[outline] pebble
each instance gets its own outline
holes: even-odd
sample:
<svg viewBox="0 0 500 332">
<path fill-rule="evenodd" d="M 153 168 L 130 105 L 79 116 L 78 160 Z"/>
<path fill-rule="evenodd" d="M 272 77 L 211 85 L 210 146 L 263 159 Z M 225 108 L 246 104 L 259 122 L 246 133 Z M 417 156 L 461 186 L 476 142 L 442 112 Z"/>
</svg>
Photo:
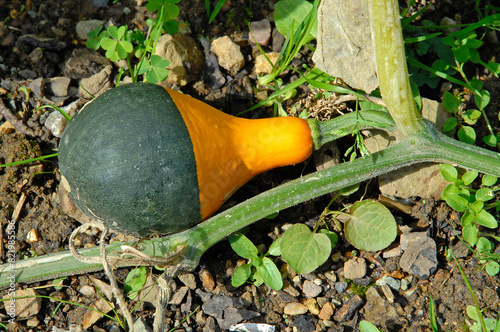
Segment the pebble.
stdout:
<svg viewBox="0 0 500 332">
<path fill-rule="evenodd" d="M 386 322 L 393 322 L 398 320 L 399 316 L 394 308 L 390 303 L 380 296 L 377 291 L 376 287 L 370 287 L 365 294 L 366 302 L 364 306 L 364 313 L 365 319 L 376 325 L 381 325 L 385 330 L 386 326 Z"/>
<path fill-rule="evenodd" d="M 376 283 L 377 286 L 381 287 L 385 285 L 389 286 L 391 288 L 396 291 L 399 291 L 401 288 L 401 281 L 391 277 L 387 276 L 383 276 L 383 277 L 377 280 Z"/>
<path fill-rule="evenodd" d="M 95 293 L 95 288 L 89 285 L 83 285 L 79 290 L 80 293 L 85 296 L 89 297 L 94 295 Z"/>
<path fill-rule="evenodd" d="M 38 326 L 40 323 L 40 321 L 35 317 L 34 317 L 30 319 L 26 322 L 26 326 L 29 327 L 33 327 L 33 328 Z"/>
<path fill-rule="evenodd" d="M 218 89 L 222 87 L 226 83 L 226 79 L 222 73 L 219 66 L 216 55 L 210 51 L 210 42 L 204 37 L 200 37 L 200 42 L 204 50 L 205 58 L 203 77 L 206 83 L 209 84 L 212 89 Z"/>
<path fill-rule="evenodd" d="M 141 317 L 135 321 L 133 325 L 133 331 L 136 332 L 151 332 L 154 330 L 149 326 L 147 325 L 143 317 Z"/>
<path fill-rule="evenodd" d="M 332 303 L 328 302 L 326 303 L 325 303 L 321 309 L 320 314 L 319 312 L 318 318 L 324 320 L 330 320 L 334 312 L 334 307 Z"/>
<path fill-rule="evenodd" d="M 410 277 L 404 278 L 401 280 L 401 290 L 405 291 L 407 290 L 409 285 L 411 284 L 412 279 L 411 275 Z"/>
<path fill-rule="evenodd" d="M 291 316 L 302 315 L 308 312 L 308 307 L 300 303 L 295 302 L 293 303 L 289 303 L 285 305 L 284 310 L 284 314 L 287 315 Z"/>
<path fill-rule="evenodd" d="M 59 111 L 54 111 L 50 113 L 45 122 L 45 127 L 50 130 L 53 136 L 60 138 L 61 137 L 65 127 L 68 122 L 64 117 Z"/>
<path fill-rule="evenodd" d="M 273 68 L 271 64 L 268 60 L 268 59 L 274 64 L 276 63 L 279 57 L 279 53 L 275 52 L 270 52 L 265 54 L 260 54 L 255 58 L 254 65 L 254 72 L 258 75 L 263 74 L 267 74 L 271 72 Z"/>
<path fill-rule="evenodd" d="M 295 330 L 302 332 L 312 332 L 316 330 L 316 327 L 312 317 L 304 316 L 300 316 L 295 319 L 291 325 L 294 327 L 294 332 Z"/>
<path fill-rule="evenodd" d="M 203 286 L 206 291 L 211 292 L 215 289 L 215 282 L 211 274 L 208 270 L 202 270 L 200 276 L 202 283 Z"/>
<path fill-rule="evenodd" d="M 258 44 L 266 47 L 269 43 L 271 38 L 271 31 L 272 33 L 270 21 L 266 19 L 259 21 L 254 21 L 250 23 L 249 42 L 253 44 Z"/>
<path fill-rule="evenodd" d="M 111 75 L 113 67 L 109 65 L 97 73 L 87 78 L 82 78 L 80 82 L 79 94 L 81 99 L 83 99 L 82 102 L 86 100 L 91 100 L 92 98 L 89 93 L 96 97 L 100 95 L 113 87 L 113 83 L 111 81 Z"/>
<path fill-rule="evenodd" d="M 366 277 L 362 278 L 359 278 L 353 279 L 354 284 L 358 285 L 359 286 L 367 286 L 371 283 L 373 279 L 370 277 Z"/>
<path fill-rule="evenodd" d="M 320 311 L 320 309 L 316 299 L 312 298 L 308 298 L 304 303 L 308 309 L 311 314 L 315 315 L 319 315 Z"/>
<path fill-rule="evenodd" d="M 189 289 L 190 288 L 186 286 L 182 286 L 184 287 L 181 287 L 174 293 L 172 297 L 168 303 L 170 304 L 177 305 L 181 304 L 183 300 Z"/>
<path fill-rule="evenodd" d="M 94 20 L 85 20 L 79 21 L 76 25 L 76 31 L 77 35 L 80 40 L 89 40 L 88 33 L 104 25 L 105 22 L 100 20 L 92 19 Z"/>
<path fill-rule="evenodd" d="M 245 61 L 242 53 L 239 46 L 232 41 L 228 36 L 224 36 L 214 40 L 212 43 L 211 50 L 217 57 L 220 66 L 230 72 L 234 76 L 244 67 Z"/>
<path fill-rule="evenodd" d="M 102 314 L 103 313 L 107 314 L 108 312 L 112 310 L 112 309 L 109 304 L 105 299 L 101 298 L 98 299 L 98 300 L 94 302 L 91 306 L 92 308 L 97 310 L 98 311 L 91 310 L 87 310 L 84 315 L 82 324 L 85 330 L 94 325 L 97 321 L 103 317 Z"/>
<path fill-rule="evenodd" d="M 284 35 L 280 33 L 277 29 L 278 28 L 273 28 L 272 37 L 272 48 L 273 52 L 280 52 L 284 43 L 285 39 Z"/>
<path fill-rule="evenodd" d="M 366 275 L 367 271 L 367 265 L 365 259 L 358 257 L 354 257 L 354 258 L 345 262 L 344 267 L 344 276 L 345 278 L 353 280 L 353 279 L 362 278 Z"/>
<path fill-rule="evenodd" d="M 8 300 L 4 302 L 5 309 L 8 315 L 12 310 L 16 317 L 28 318 L 37 315 L 41 309 L 42 299 L 38 297 L 33 297 L 37 295 L 36 291 L 32 288 L 24 290 L 19 289 L 15 291 L 15 297 L 25 297 L 25 298 L 13 300 L 12 302 L 9 300 L 12 296 L 6 295 L 2 298 Z M 14 308 L 9 307 L 14 302 Z"/>
<path fill-rule="evenodd" d="M 324 274 L 327 279 L 332 282 L 336 282 L 337 281 L 337 277 L 336 275 L 333 271 L 329 271 Z"/>
<path fill-rule="evenodd" d="M 334 318 L 337 322 L 343 322 L 347 320 L 350 320 L 358 309 L 362 306 L 364 300 L 360 297 L 361 296 L 357 294 L 355 295 L 349 299 L 349 301 L 345 304 L 335 313 Z"/>
<path fill-rule="evenodd" d="M 309 280 L 305 280 L 302 287 L 302 290 L 306 298 L 313 298 L 318 296 L 322 291 L 322 287 L 318 285 L 313 281 Z"/>
<path fill-rule="evenodd" d="M 344 281 L 340 281 L 335 283 L 335 290 L 339 293 L 341 294 L 345 292 L 348 287 L 348 283 Z"/>
<path fill-rule="evenodd" d="M 197 289 L 196 288 L 196 284 L 195 277 L 193 274 L 189 273 L 185 274 L 182 274 L 178 276 L 179 280 L 186 286 L 193 290 Z"/>
<path fill-rule="evenodd" d="M 416 233 L 402 234 L 400 238 L 401 246 L 404 252 L 399 261 L 399 264 L 401 268 L 411 274 L 419 277 L 422 279 L 428 279 L 437 269 L 438 262 L 436 244 L 432 238 L 427 237 L 426 232 L 414 232 Z"/>
</svg>

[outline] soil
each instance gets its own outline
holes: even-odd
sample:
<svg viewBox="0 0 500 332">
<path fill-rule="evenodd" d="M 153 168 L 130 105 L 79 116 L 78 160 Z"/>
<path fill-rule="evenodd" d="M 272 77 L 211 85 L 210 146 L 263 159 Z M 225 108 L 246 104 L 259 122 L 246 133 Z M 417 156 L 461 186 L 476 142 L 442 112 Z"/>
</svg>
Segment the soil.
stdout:
<svg viewBox="0 0 500 332">
<path fill-rule="evenodd" d="M 196 270 L 187 274 L 195 280 L 194 286 L 176 277 L 177 291 L 188 285 L 187 295 L 178 302 L 169 306 L 166 314 L 169 328 L 181 324 L 175 331 L 217 331 L 229 321 L 229 315 L 219 319 L 211 312 L 210 299 L 240 298 L 244 305 L 228 305 L 242 315 L 241 307 L 254 314 L 244 322 L 271 324 L 279 331 L 356 331 L 360 321 L 366 317 L 376 317 L 379 327 L 391 331 L 430 331 L 430 302 L 432 297 L 439 326 L 442 331 L 467 331 L 471 322 L 464 310 L 474 302 L 455 262 L 447 259 L 447 248 L 463 249 L 450 226 L 461 217 L 441 202 L 417 197 L 412 202 L 412 215 L 394 211 L 399 224 L 420 231 L 426 231 L 437 243 L 438 269 L 427 279 L 412 277 L 399 266 L 399 257 L 383 258 L 381 253 L 356 252 L 342 236 L 330 260 L 313 273 L 298 276 L 287 270 L 283 262 L 276 260 L 285 277 L 285 290 L 276 292 L 263 285 L 257 287 L 250 284 L 235 289 L 231 284 L 231 276 L 240 259 L 232 250 L 227 241 L 222 241 L 207 252 Z M 28 84 L 38 78 L 63 77 L 62 66 L 75 49 L 86 48 L 75 32 L 75 25 L 82 19 L 98 19 L 140 27 L 146 19 L 144 3 L 127 0 L 99 8 L 90 1 L 20 1 L 0 0 L 0 97 L 7 108 L 0 114 L 0 124 L 5 123 L 10 113 L 20 116 L 13 124 L 16 128 L 0 132 L 0 164 L 33 158 L 53 153 L 59 142 L 43 124 L 44 112 L 34 110 L 45 103 L 32 93 L 26 94 Z M 45 162 L 0 169 L 0 216 L 3 239 L 0 258 L 6 263 L 7 225 L 20 201 L 25 198 L 16 221 L 16 251 L 18 259 L 44 255 L 68 249 L 68 237 L 79 223 L 62 211 L 58 195 L 59 177 L 56 158 Z M 69 277 L 63 281 L 64 288 L 42 287 L 53 281 L 19 285 L 23 289 L 35 288 L 39 295 L 48 295 L 80 304 L 68 304 L 42 298 L 42 307 L 30 317 L 8 324 L 8 331 L 39 331 L 72 330 L 88 318 L 84 306 L 94 304 L 100 297 L 94 292 L 84 293 L 85 286 L 94 286 L 93 278 L 109 282 L 103 272 Z M 181 0 L 179 18 L 189 23 L 193 36 L 206 36 L 209 40 L 226 35 L 238 40 L 247 61 L 247 73 L 253 66 L 246 22 L 271 18 L 275 1 L 228 1 L 214 21 L 209 25 L 203 2 L 198 0 Z M 286 224 L 303 223 L 314 226 L 331 197 L 325 196 L 283 211 L 274 219 L 257 222 L 249 228 L 248 237 L 256 244 L 269 246 Z M 474 256 L 466 251 L 458 260 L 487 318 L 499 313 L 500 291 L 500 278 L 488 275 Z M 231 88 L 223 87 L 214 91 L 200 90 L 205 84 L 201 80 L 187 85 L 181 89 L 224 110 L 244 109 L 257 101 L 255 97 L 238 93 L 242 80 Z M 315 170 L 314 161 L 309 161 L 303 164 L 271 171 L 255 178 L 231 198 L 231 205 L 279 184 Z M 379 306 L 368 307 L 367 287 L 343 278 L 344 265 L 354 254 L 368 261 L 368 271 L 364 279 L 381 294 Z M 434 3 L 435 10 L 424 13 L 427 19 L 438 22 L 445 16 L 457 18 L 460 14 L 462 22 L 476 20 L 473 1 L 443 1 Z M 335 311 L 326 317 L 313 310 L 297 315 L 284 314 L 285 304 L 293 302 L 305 303 L 309 294 L 305 288 L 307 279 L 322 287 L 320 293 L 312 296 L 322 312 L 331 303 Z M 335 209 L 361 198 L 377 198 L 379 193 L 376 179 L 362 185 L 357 193 L 333 204 Z M 385 275 L 400 281 L 405 280 L 409 283 L 404 289 L 392 290 L 393 299 L 373 284 Z M 484 76 L 492 97 L 488 113 L 498 127 L 498 80 Z M 154 309 L 147 302 L 133 312 L 134 319 L 142 317 L 147 325 L 152 326 Z M 104 317 L 87 329 L 94 331 L 117 331 L 117 323 Z M 99 241 L 95 233 L 87 232 L 80 236 L 80 246 L 93 246 Z M 42 44 L 43 56 L 37 56 L 30 35 L 49 39 Z M 487 44 L 480 49 L 486 60 L 498 53 L 498 45 Z M 298 94 L 287 107 L 311 97 L 309 88 L 301 87 Z M 130 269 L 114 270 L 117 279 L 122 285 Z M 296 64 L 310 63 L 310 53 L 305 51 Z M 353 144 L 349 138 L 338 142 L 341 151 Z M 440 90 L 424 91 L 435 99 L 439 98 Z M 74 94 L 62 102 L 65 106 L 79 97 Z M 339 292 L 341 281 L 349 283 L 347 290 Z M 4 325 L 9 318 L 1 308 L 0 313 Z M 79 80 L 72 79 L 70 86 L 76 88 Z M 256 85 L 254 76 L 248 74 L 251 84 Z M 359 306 L 349 307 L 359 297 Z M 288 73 L 284 81 L 292 79 L 293 73 Z M 87 75 L 95 73 L 89 65 Z M 155 277 L 161 272 L 152 270 Z M 130 300 L 130 308 L 137 304 Z"/>
</svg>

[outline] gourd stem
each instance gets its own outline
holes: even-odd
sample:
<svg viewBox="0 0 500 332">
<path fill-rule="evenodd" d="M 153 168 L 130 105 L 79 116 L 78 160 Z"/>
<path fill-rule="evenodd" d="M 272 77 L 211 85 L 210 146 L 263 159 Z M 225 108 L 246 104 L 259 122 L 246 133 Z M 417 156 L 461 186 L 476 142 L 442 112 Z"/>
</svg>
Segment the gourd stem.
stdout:
<svg viewBox="0 0 500 332">
<path fill-rule="evenodd" d="M 369 0 L 369 11 L 372 33 L 375 49 L 375 54 L 380 90 L 383 99 L 398 128 L 398 133 L 403 137 L 422 131 L 425 126 L 422 121 L 422 118 L 415 105 L 410 85 L 401 26 L 398 1 L 394 0 Z"/>
<path fill-rule="evenodd" d="M 185 249 L 178 262 L 183 270 L 193 270 L 197 265 L 202 255 L 212 246 L 236 231 L 271 214 L 302 202 L 392 171 L 408 165 L 423 162 L 446 162 L 500 177 L 500 154 L 454 140 L 440 133 L 430 124 L 424 122 L 425 130 L 418 134 L 412 135 L 390 147 L 366 157 L 323 170 L 286 183 L 263 193 L 222 212 L 200 224 L 183 232 L 164 237 L 140 242 L 137 247 L 147 255 L 157 257 L 165 257 L 181 248 Z M 14 268 L 8 264 L 0 265 L 0 287 L 8 287 L 12 280 L 6 277 L 15 272 L 17 282 L 30 282 L 55 278 L 59 276 L 102 270 L 102 264 L 85 264 L 77 261 L 68 251 L 15 262 Z M 133 260 L 121 259 L 115 262 L 115 267 L 143 265 L 148 263 Z M 106 247 L 109 257 L 117 257 L 123 244 L 113 244 Z M 91 248 L 80 251 L 83 256 L 99 255 L 99 248 Z"/>
</svg>

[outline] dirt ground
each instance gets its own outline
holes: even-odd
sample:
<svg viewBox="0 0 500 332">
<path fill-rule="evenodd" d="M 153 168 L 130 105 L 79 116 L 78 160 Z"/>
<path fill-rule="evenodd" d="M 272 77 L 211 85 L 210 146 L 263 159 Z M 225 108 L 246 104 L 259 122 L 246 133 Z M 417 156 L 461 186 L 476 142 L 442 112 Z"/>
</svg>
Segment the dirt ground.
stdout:
<svg viewBox="0 0 500 332">
<path fill-rule="evenodd" d="M 179 302 L 170 305 L 166 314 L 169 328 L 180 325 L 175 331 L 218 331 L 231 321 L 229 313 L 219 317 L 216 311 L 234 307 L 244 322 L 265 323 L 275 326 L 276 331 L 356 331 L 361 320 L 371 318 L 378 326 L 390 331 L 430 331 L 430 297 L 434 302 L 437 320 L 442 331 L 468 331 L 471 320 L 466 318 L 466 307 L 474 303 L 455 262 L 446 260 L 447 247 L 463 250 L 450 225 L 460 217 L 442 202 L 416 197 L 412 202 L 412 214 L 395 211 L 397 223 L 430 233 L 437 243 L 438 268 L 427 280 L 409 276 L 399 265 L 397 257 L 383 259 L 381 253 L 358 252 L 342 237 L 329 260 L 315 272 L 301 276 L 285 272 L 285 290 L 277 292 L 263 286 L 246 285 L 236 289 L 231 286 L 231 276 L 239 258 L 224 240 L 208 251 L 197 269 L 176 280 L 176 292 L 187 291 Z M 43 124 L 45 110 L 34 112 L 35 108 L 45 103 L 33 93 L 27 93 L 27 86 L 38 78 L 63 77 L 64 64 L 75 49 L 85 48 L 84 42 L 78 39 L 74 27 L 83 19 L 112 20 L 118 24 L 141 25 L 145 19 L 144 4 L 128 0 L 98 8 L 89 1 L 22 1 L 0 0 L 0 97 L 5 105 L 0 124 L 7 122 L 7 113 L 20 115 L 14 128 L 0 132 L 0 164 L 33 158 L 53 153 L 59 142 Z M 18 259 L 44 255 L 68 249 L 68 237 L 80 223 L 62 212 L 58 194 L 60 179 L 56 157 L 44 162 L 0 169 L 0 217 L 3 235 L 2 262 L 6 262 L 7 225 L 20 201 L 25 198 L 17 217 L 16 230 L 16 251 Z M 226 35 L 233 37 L 249 33 L 244 20 L 257 21 L 270 16 L 275 2 L 253 1 L 228 1 L 213 24 L 208 24 L 203 1 L 183 0 L 179 4 L 181 11 L 179 17 L 189 23 L 193 37 L 205 36 L 211 39 Z M 78 330 L 75 326 L 88 319 L 88 310 L 83 306 L 42 299 L 42 305 L 34 315 L 9 324 L 9 331 L 43 331 Z M 269 246 L 286 223 L 315 224 L 331 197 L 320 197 L 281 212 L 275 219 L 260 221 L 250 227 L 249 237 L 254 243 Z M 487 274 L 473 255 L 465 251 L 459 261 L 487 317 L 495 317 L 500 309 L 500 282 L 498 276 L 493 277 Z M 61 290 L 45 286 L 48 282 L 18 285 L 24 289 L 36 288 L 37 293 L 89 306 L 100 299 L 95 292 L 83 292 L 96 279 L 108 282 L 103 272 L 67 277 Z M 231 198 L 231 203 L 236 203 L 290 179 L 315 170 L 314 162 L 309 161 L 302 164 L 271 171 L 257 177 Z M 222 87 L 214 91 L 200 91 L 201 82 L 194 82 L 181 89 L 186 92 L 211 103 L 220 108 L 233 107 L 243 109 L 257 101 L 254 97 L 244 99 L 237 86 L 230 89 Z M 461 14 L 464 21 L 474 8 L 474 1 L 437 1 L 434 11 L 426 17 L 437 22 L 444 16 L 453 17 Z M 344 265 L 354 254 L 368 261 L 368 271 L 359 284 L 343 278 Z M 379 193 L 376 179 L 361 185 L 361 190 L 336 206 L 356 201 L 365 193 L 365 198 L 377 198 Z M 405 289 L 391 289 L 393 299 L 388 298 L 374 282 L 387 275 L 400 282 L 407 280 Z M 318 309 L 295 315 L 285 314 L 286 304 L 298 302 L 306 305 L 307 298 L 314 298 Z M 497 81 L 488 82 L 492 97 L 488 110 L 496 122 L 499 103 Z M 88 331 L 118 331 L 117 323 L 107 318 L 103 318 L 88 327 Z M 147 325 L 152 326 L 154 308 L 145 302 L 133 314 L 134 318 L 142 317 Z M 88 232 L 80 236 L 80 246 L 93 246 L 99 241 L 96 233 Z M 78 79 L 71 79 L 69 97 L 61 103 L 66 105 L 77 99 Z M 243 55 L 252 60 L 252 49 L 248 42 L 241 42 Z M 322 288 L 314 297 L 305 288 L 311 281 Z M 123 283 L 130 269 L 121 269 L 114 272 L 119 282 Z M 308 89 L 303 88 L 289 105 L 307 97 Z M 215 299 L 235 299 L 225 307 L 217 307 Z M 499 45 L 486 45 L 484 51 L 498 54 Z M 0 303 L 0 318 L 6 326 L 9 318 Z M 102 65 L 94 63 L 87 68 L 87 77 Z M 339 148 L 351 146 L 352 142 L 348 138 L 339 142 Z M 423 91 L 430 97 L 439 98 L 439 91 Z M 321 315 L 327 304 L 331 303 L 332 313 Z M 310 63 L 310 55 L 306 52 L 300 63 Z M 42 58 L 36 55 L 35 47 L 44 49 Z M 377 289 L 379 295 L 368 293 L 367 286 Z M 361 305 L 349 307 L 357 295 Z M 348 288 L 339 292 L 344 280 Z M 249 72 L 254 64 L 247 61 Z M 282 261 L 277 261 L 278 267 L 285 265 Z M 131 300 L 130 308 L 137 304 Z"/>
</svg>

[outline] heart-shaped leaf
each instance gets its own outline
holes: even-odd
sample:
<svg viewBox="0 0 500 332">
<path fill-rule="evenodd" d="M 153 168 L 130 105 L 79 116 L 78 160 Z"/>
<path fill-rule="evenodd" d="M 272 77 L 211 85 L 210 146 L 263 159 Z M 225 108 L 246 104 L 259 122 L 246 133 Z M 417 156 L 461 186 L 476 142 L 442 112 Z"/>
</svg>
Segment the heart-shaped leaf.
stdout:
<svg viewBox="0 0 500 332">
<path fill-rule="evenodd" d="M 354 204 L 351 208 L 351 218 L 345 223 L 344 230 L 345 235 L 349 242 L 359 249 L 370 251 L 376 251 L 384 249 L 394 241 L 397 235 L 397 225 L 394 218 L 389 210 L 385 206 L 378 202 L 374 201 L 361 201 Z"/>
<path fill-rule="evenodd" d="M 258 273 L 266 285 L 270 287 L 275 290 L 280 290 L 283 286 L 283 282 L 280 271 L 272 260 L 267 257 L 263 257 L 261 266 L 255 266 Z"/>
<path fill-rule="evenodd" d="M 329 258 L 331 251 L 331 242 L 329 238 L 326 234 L 314 233 L 305 225 L 301 224 L 295 224 L 284 233 L 281 243 L 281 249 L 282 257 L 295 272 L 300 274 L 312 272 L 314 270 L 324 263 Z"/>
</svg>

